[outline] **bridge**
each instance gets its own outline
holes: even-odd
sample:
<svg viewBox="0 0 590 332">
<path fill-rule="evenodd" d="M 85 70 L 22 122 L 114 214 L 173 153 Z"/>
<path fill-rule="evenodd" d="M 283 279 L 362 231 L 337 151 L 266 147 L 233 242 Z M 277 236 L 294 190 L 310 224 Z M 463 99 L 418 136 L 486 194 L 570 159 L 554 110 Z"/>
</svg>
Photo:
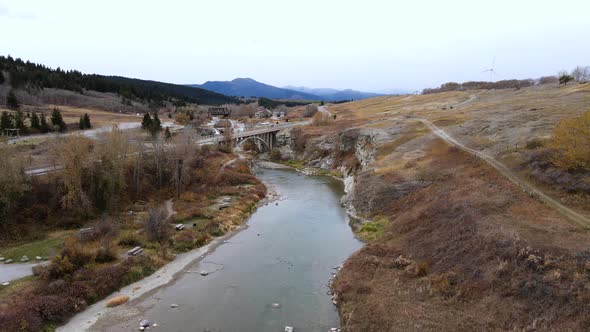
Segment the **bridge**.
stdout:
<svg viewBox="0 0 590 332">
<path fill-rule="evenodd" d="M 235 146 L 239 146 L 247 141 L 262 145 L 269 151 L 275 147 L 276 141 L 276 134 L 281 130 L 298 126 L 311 124 L 311 121 L 303 121 L 299 122 L 294 122 L 272 125 L 266 127 L 249 130 L 241 132 L 237 132 L 232 134 L 231 138 L 227 138 L 222 135 L 213 135 L 204 137 L 197 139 L 197 143 L 201 145 L 212 144 L 227 144 L 229 140 L 231 144 Z"/>
<path fill-rule="evenodd" d="M 270 151 L 273 149 L 276 143 L 276 134 L 281 130 L 298 126 L 307 125 L 311 123 L 311 121 L 301 121 L 299 122 L 292 122 L 274 125 L 270 125 L 266 127 L 254 129 L 246 131 L 234 133 L 231 138 L 227 138 L 222 135 L 214 135 L 196 138 L 196 143 L 202 145 L 217 144 L 217 145 L 225 143 L 229 140 L 232 145 L 239 146 L 247 141 L 252 141 L 263 146 Z M 38 176 L 59 171 L 64 167 L 60 165 L 53 166 L 48 166 L 28 169 L 24 173 L 29 176 Z M 129 157 L 130 157 L 136 154 L 130 154 Z"/>
</svg>

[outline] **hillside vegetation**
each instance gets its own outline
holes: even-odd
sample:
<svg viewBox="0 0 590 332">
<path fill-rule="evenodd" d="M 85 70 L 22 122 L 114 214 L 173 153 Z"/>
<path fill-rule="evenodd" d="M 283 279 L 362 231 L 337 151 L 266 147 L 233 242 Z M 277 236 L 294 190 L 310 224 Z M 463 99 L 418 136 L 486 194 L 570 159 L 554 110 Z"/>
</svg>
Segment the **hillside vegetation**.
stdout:
<svg viewBox="0 0 590 332">
<path fill-rule="evenodd" d="M 568 209 L 590 217 L 590 169 L 586 164 L 590 139 L 587 133 L 587 115 L 590 108 L 590 85 L 576 83 L 560 86 L 557 82 L 526 87 L 489 90 L 450 91 L 420 95 L 381 97 L 329 106 L 336 119 L 323 125 L 292 130 L 291 150 L 283 153 L 301 167 L 312 167 L 343 176 L 348 192 L 343 201 L 358 220 L 352 225 L 368 245 L 347 260 L 333 285 L 344 331 L 384 331 L 562 330 L 579 331 L 587 329 L 590 310 L 588 284 L 590 280 L 590 225 L 581 225 L 571 220 L 568 215 L 525 192 L 504 174 L 509 173 L 545 193 Z M 452 141 L 441 140 L 421 119 L 430 121 Z M 505 166 L 502 174 L 488 162 L 490 157 Z M 452 140 L 480 154 L 461 149 Z"/>
</svg>

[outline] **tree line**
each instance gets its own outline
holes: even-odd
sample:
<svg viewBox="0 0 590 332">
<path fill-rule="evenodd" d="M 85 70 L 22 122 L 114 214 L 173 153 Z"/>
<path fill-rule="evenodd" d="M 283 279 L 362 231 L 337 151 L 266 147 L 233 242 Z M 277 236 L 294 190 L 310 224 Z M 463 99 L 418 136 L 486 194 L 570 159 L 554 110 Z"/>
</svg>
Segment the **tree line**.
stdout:
<svg viewBox="0 0 590 332">
<path fill-rule="evenodd" d="M 450 82 L 445 83 L 437 88 L 429 88 L 423 89 L 422 94 L 427 94 L 451 91 L 460 91 L 480 89 L 516 89 L 533 86 L 537 84 L 559 83 L 565 85 L 572 81 L 583 82 L 590 81 L 590 67 L 577 66 L 577 67 L 570 71 L 560 71 L 557 76 L 546 76 L 535 80 L 531 79 L 517 80 L 518 79 L 502 80 L 496 82 L 478 81 L 471 81 L 462 83 Z"/>
<path fill-rule="evenodd" d="M 158 106 L 162 106 L 167 102 L 180 106 L 190 103 L 217 105 L 229 103 L 240 103 L 239 99 L 202 89 L 186 86 L 153 81 L 134 79 L 117 76 L 106 76 L 94 74 L 84 74 L 76 70 L 64 70 L 60 68 L 53 69 L 45 66 L 16 58 L 0 56 L 0 84 L 7 82 L 15 89 L 21 88 L 34 89 L 53 88 L 74 91 L 82 94 L 87 90 L 116 93 L 126 100 L 135 100 Z"/>
<path fill-rule="evenodd" d="M 14 110 L 14 112 L 3 111 L 0 115 L 0 134 L 4 134 L 7 129 L 18 129 L 20 134 L 28 134 L 34 132 L 44 134 L 50 132 L 65 132 L 67 129 L 67 125 L 63 119 L 61 112 L 58 108 L 54 108 L 52 111 L 48 120 L 44 112 L 27 112 L 26 115 L 19 109 Z M 88 114 L 84 114 L 79 121 L 79 128 L 82 130 L 92 128 L 91 120 Z"/>
</svg>

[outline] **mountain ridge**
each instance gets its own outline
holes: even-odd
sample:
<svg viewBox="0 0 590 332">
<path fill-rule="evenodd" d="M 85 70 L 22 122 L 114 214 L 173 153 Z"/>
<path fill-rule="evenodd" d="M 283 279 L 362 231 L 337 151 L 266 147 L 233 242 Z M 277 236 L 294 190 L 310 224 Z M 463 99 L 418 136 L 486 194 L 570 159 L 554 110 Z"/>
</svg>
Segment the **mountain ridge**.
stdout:
<svg viewBox="0 0 590 332">
<path fill-rule="evenodd" d="M 351 89 L 340 90 L 329 88 L 310 88 L 302 86 L 292 86 L 278 87 L 260 82 L 250 78 L 236 78 L 230 81 L 208 81 L 202 84 L 189 84 L 189 86 L 208 90 L 230 96 L 243 97 L 261 97 L 275 99 L 314 100 L 336 101 L 347 100 L 357 100 L 387 95 L 385 94 L 359 91 Z"/>
</svg>

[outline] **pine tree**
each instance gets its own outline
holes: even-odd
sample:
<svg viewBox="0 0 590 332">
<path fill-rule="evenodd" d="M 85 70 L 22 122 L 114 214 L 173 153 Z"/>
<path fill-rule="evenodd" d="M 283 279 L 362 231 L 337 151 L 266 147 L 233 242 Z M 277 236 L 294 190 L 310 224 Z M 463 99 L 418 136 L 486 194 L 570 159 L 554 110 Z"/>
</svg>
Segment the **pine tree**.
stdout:
<svg viewBox="0 0 590 332">
<path fill-rule="evenodd" d="M 17 110 L 15 109 L 19 109 L 20 105 L 13 91 L 10 91 L 8 94 L 6 101 L 6 104 L 7 108 Z"/>
<path fill-rule="evenodd" d="M 152 122 L 152 126 L 156 132 L 161 130 L 162 128 L 161 122 L 160 120 L 157 112 L 154 112 L 154 117 Z"/>
<path fill-rule="evenodd" d="M 154 112 L 154 117 L 151 124 L 150 128 L 149 128 L 151 135 L 155 137 L 157 133 L 161 131 L 162 127 L 161 122 L 158 116 L 158 112 Z"/>
<path fill-rule="evenodd" d="M 0 69 L 0 85 L 4 83 L 5 80 L 4 75 Z"/>
<path fill-rule="evenodd" d="M 85 125 L 84 118 L 82 115 L 79 119 L 79 128 L 80 130 L 84 130 L 86 128 Z"/>
<path fill-rule="evenodd" d="M 152 125 L 152 120 L 148 111 L 144 115 L 141 126 L 144 130 L 150 129 Z"/>
<path fill-rule="evenodd" d="M 51 122 L 54 127 L 58 127 L 58 131 L 62 132 L 66 130 L 66 125 L 59 110 L 60 109 L 55 108 L 52 112 L 51 117 Z"/>
<path fill-rule="evenodd" d="M 31 127 L 32 128 L 39 130 L 40 130 L 40 127 L 39 118 L 36 113 L 37 112 L 33 112 L 30 119 Z"/>
<path fill-rule="evenodd" d="M 4 131 L 5 129 L 9 129 L 13 128 L 13 124 L 11 115 L 6 111 L 3 111 L 0 117 L 0 130 Z"/>
<path fill-rule="evenodd" d="M 40 122 L 39 129 L 41 132 L 41 133 L 45 133 L 49 132 L 49 127 L 47 122 L 46 117 L 44 113 L 42 113 L 40 118 Z"/>
<path fill-rule="evenodd" d="M 15 128 L 20 130 L 22 132 L 20 133 L 25 133 L 29 130 L 28 129 L 25 123 L 25 117 L 23 113 L 19 110 L 20 111 L 17 111 L 15 116 L 14 117 L 14 126 Z"/>
<path fill-rule="evenodd" d="M 90 118 L 88 114 L 86 112 L 84 115 L 83 121 L 84 119 L 84 124 L 86 129 L 88 129 L 92 128 L 92 126 Z"/>
</svg>

